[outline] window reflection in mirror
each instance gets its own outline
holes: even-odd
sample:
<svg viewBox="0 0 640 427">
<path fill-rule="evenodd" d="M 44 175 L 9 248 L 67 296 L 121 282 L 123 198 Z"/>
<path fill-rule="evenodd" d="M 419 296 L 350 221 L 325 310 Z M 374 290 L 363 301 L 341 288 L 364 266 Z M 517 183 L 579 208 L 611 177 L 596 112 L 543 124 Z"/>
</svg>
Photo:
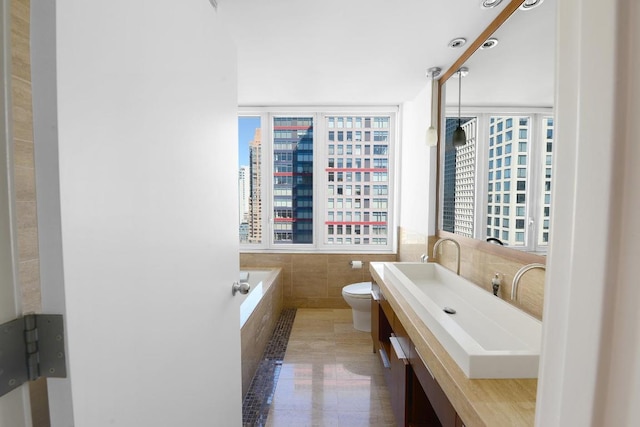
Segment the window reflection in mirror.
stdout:
<svg viewBox="0 0 640 427">
<path fill-rule="evenodd" d="M 468 237 L 485 240 L 489 238 L 497 239 L 505 246 L 533 252 L 546 252 L 549 236 L 554 124 L 551 112 L 493 113 L 484 111 L 477 114 L 466 114 L 461 119 L 461 125 L 467 136 L 467 144 L 461 147 L 454 147 L 452 143 L 453 132 L 458 125 L 458 116 L 446 117 L 443 181 L 442 218 L 442 230 Z"/>
<path fill-rule="evenodd" d="M 443 193 L 443 205 L 442 230 L 469 237 L 474 237 L 476 180 L 475 175 L 476 151 L 477 117 L 446 117 L 445 138 Z M 453 134 L 459 123 L 465 132 L 467 140 L 465 145 L 457 148 L 452 145 Z"/>
</svg>

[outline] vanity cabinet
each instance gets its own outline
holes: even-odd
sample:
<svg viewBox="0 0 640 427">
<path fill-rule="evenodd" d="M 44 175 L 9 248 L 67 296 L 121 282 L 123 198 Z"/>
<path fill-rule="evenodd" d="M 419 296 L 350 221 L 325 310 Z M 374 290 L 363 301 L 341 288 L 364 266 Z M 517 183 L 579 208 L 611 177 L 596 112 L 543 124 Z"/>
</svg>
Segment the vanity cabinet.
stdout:
<svg viewBox="0 0 640 427">
<path fill-rule="evenodd" d="M 464 427 L 455 410 L 431 373 L 423 361 L 404 328 L 376 283 L 372 282 L 371 330 L 373 345 L 373 351 L 378 354 L 384 367 L 384 376 L 391 395 L 392 410 L 398 426 Z"/>
<path fill-rule="evenodd" d="M 462 427 L 463 425 L 454 408 L 448 399 L 446 395 L 420 356 L 415 346 L 410 360 L 411 366 L 417 380 L 425 394 L 439 421 L 442 426 Z"/>
</svg>

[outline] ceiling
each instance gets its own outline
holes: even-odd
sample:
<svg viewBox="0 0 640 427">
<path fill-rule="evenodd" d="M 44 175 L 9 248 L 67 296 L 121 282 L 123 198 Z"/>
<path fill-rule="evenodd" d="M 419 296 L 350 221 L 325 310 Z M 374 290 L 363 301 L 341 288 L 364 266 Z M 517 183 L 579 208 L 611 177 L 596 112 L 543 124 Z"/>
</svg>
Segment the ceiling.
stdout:
<svg viewBox="0 0 640 427">
<path fill-rule="evenodd" d="M 493 9 L 481 9 L 479 0 L 326 0 L 322 1 L 300 0 L 219 0 L 218 13 L 227 24 L 237 44 L 238 56 L 238 93 L 240 106 L 287 105 L 395 105 L 414 99 L 429 82 L 425 72 L 434 65 L 447 69 L 466 47 L 461 49 L 448 48 L 448 43 L 454 38 L 463 37 L 472 42 L 496 16 L 508 1 Z"/>
<path fill-rule="evenodd" d="M 545 0 L 540 6 L 526 11 L 517 11 L 492 35 L 500 41 L 494 48 L 477 50 L 465 64 L 469 69 L 469 73 L 462 81 L 462 105 L 468 107 L 475 106 L 490 107 L 552 107 L 554 99 L 556 16 L 556 0 Z M 458 106 L 458 78 L 452 78 L 446 86 L 446 105 L 451 106 Z"/>
</svg>

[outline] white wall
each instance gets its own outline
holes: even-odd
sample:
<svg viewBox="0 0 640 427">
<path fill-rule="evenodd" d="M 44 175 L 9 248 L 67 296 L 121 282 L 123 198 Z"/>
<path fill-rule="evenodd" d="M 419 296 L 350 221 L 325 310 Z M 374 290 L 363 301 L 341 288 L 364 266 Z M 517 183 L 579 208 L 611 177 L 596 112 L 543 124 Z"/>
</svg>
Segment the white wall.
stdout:
<svg viewBox="0 0 640 427">
<path fill-rule="evenodd" d="M 43 306 L 66 310 L 70 386 L 73 394 L 73 414 L 53 382 L 52 415 L 54 426 L 178 426 L 241 425 L 241 409 L 239 307 L 229 291 L 238 271 L 237 225 L 238 209 L 236 185 L 220 186 L 220 182 L 234 183 L 237 176 L 237 111 L 235 49 L 209 1 L 115 0 L 107 2 L 57 1 L 53 57 L 44 58 L 48 52 L 38 50 L 41 79 L 34 83 L 34 100 L 38 114 L 36 140 L 39 218 L 54 229 L 41 249 L 44 253 L 43 278 L 53 271 L 55 280 L 43 282 Z"/>
<path fill-rule="evenodd" d="M 424 89 L 411 101 L 405 102 L 402 106 L 402 143 L 400 161 L 400 226 L 410 231 L 427 235 L 435 233 L 435 170 L 436 148 L 426 146 L 426 132 L 431 123 L 431 82 L 426 80 Z"/>
<path fill-rule="evenodd" d="M 554 190 L 551 241 L 545 293 L 543 348 L 536 413 L 536 426 L 635 426 L 640 416 L 640 324 L 637 317 L 640 307 L 637 262 L 640 251 L 640 199 L 638 195 L 640 154 L 637 141 L 637 119 L 640 115 L 638 76 L 640 72 L 639 6 L 637 0 L 618 0 L 610 2 L 595 0 L 566 0 L 559 3 L 558 25 L 557 120 Z"/>
<path fill-rule="evenodd" d="M 38 239 L 40 259 L 42 309 L 44 313 L 62 314 L 66 312 L 62 248 L 62 236 L 60 212 L 58 146 L 57 123 L 57 99 L 55 6 L 55 2 L 31 2 L 31 35 L 33 114 L 34 137 L 38 218 Z M 73 426 L 73 406 L 71 398 L 71 383 L 69 378 L 47 380 L 49 398 L 50 418 L 54 426 Z"/>
<path fill-rule="evenodd" d="M 638 168 L 640 161 L 640 147 L 638 143 L 637 120 L 640 115 L 640 31 L 640 6 L 636 0 L 620 1 L 616 26 L 618 41 L 616 56 L 618 69 L 616 92 L 617 103 L 613 110 L 616 128 L 613 141 L 615 153 L 612 201 L 614 212 L 612 219 L 612 232 L 609 240 L 612 256 L 610 260 L 612 275 L 605 285 L 608 305 L 604 326 L 604 336 L 600 369 L 604 374 L 599 376 L 601 387 L 597 389 L 594 425 L 635 426 L 640 418 L 640 319 L 640 288 L 638 284 L 638 261 L 640 253 L 640 222 L 638 214 L 640 210 L 640 172 Z"/>
</svg>

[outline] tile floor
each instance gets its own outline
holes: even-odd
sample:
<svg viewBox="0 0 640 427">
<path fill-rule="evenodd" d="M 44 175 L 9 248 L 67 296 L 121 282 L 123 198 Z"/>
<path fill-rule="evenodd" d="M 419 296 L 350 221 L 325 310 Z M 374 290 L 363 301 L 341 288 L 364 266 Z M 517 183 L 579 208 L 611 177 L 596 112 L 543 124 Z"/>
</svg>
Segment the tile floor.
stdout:
<svg viewBox="0 0 640 427">
<path fill-rule="evenodd" d="M 266 426 L 276 427 L 287 426 L 350 426 L 395 426 L 390 403 L 390 397 L 384 380 L 381 363 L 373 352 L 370 334 L 353 329 L 350 309 L 298 309 L 293 325 L 266 421 Z"/>
<path fill-rule="evenodd" d="M 263 355 L 243 402 L 242 412 L 243 416 L 243 427 L 261 427 L 265 426 L 266 421 L 277 383 L 296 313 L 295 307 L 283 310 L 276 324 L 273 332 L 267 344 Z"/>
</svg>

